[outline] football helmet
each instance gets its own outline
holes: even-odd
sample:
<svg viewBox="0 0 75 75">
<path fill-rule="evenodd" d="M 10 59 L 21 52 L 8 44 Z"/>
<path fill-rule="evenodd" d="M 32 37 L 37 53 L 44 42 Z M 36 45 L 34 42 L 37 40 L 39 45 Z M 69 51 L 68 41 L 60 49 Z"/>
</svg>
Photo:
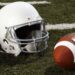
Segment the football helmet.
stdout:
<svg viewBox="0 0 75 75">
<path fill-rule="evenodd" d="M 42 18 L 37 11 L 32 5 L 25 2 L 14 2 L 12 3 L 11 3 L 1 8 L 0 13 L 0 46 L 3 52 L 9 53 L 11 54 L 15 54 L 13 55 L 17 56 L 22 52 L 31 53 L 35 53 L 40 52 L 44 50 L 48 47 L 47 41 L 49 37 L 48 33 L 45 28 L 45 23 L 44 23 Z"/>
</svg>

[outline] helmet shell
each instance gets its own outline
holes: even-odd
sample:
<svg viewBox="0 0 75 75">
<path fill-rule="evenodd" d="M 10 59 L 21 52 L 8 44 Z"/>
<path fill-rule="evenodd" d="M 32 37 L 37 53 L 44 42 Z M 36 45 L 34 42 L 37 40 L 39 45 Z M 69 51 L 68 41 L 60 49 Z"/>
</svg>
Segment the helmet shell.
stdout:
<svg viewBox="0 0 75 75">
<path fill-rule="evenodd" d="M 24 2 L 18 1 L 20 2 L 14 2 L 7 5 L 2 8 L 1 7 L 0 14 L 0 32 L 1 30 L 0 34 L 1 36 L 1 34 L 4 35 L 6 31 L 5 27 L 10 27 L 22 24 L 27 23 L 29 23 L 35 21 L 42 20 L 42 19 L 38 12 L 37 11 L 31 4 Z"/>
</svg>

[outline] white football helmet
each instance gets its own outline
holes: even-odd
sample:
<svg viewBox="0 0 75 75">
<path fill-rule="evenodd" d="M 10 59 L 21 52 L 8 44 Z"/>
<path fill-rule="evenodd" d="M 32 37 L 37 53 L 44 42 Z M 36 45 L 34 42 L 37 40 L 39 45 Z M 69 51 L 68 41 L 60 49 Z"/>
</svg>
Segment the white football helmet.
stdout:
<svg viewBox="0 0 75 75">
<path fill-rule="evenodd" d="M 0 44 L 2 51 L 7 53 L 14 54 L 16 56 L 17 56 L 22 52 L 34 53 L 42 51 L 48 47 L 47 42 L 47 41 L 49 37 L 48 33 L 45 29 L 45 26 L 43 20 L 40 16 L 36 9 L 30 4 L 29 4 L 25 2 L 15 2 L 11 3 L 7 5 L 2 8 L 1 7 L 0 14 Z"/>
</svg>

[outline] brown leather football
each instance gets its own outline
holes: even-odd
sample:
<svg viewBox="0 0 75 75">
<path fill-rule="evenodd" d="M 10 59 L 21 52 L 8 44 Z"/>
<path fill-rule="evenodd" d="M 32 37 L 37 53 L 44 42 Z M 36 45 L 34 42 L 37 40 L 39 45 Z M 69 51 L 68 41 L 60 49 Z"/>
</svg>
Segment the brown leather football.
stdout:
<svg viewBox="0 0 75 75">
<path fill-rule="evenodd" d="M 71 33 L 69 34 L 64 36 L 60 38 L 60 39 L 55 46 L 54 49 L 53 56 L 54 54 L 54 60 L 57 65 L 63 68 L 75 68 L 75 33 Z"/>
</svg>

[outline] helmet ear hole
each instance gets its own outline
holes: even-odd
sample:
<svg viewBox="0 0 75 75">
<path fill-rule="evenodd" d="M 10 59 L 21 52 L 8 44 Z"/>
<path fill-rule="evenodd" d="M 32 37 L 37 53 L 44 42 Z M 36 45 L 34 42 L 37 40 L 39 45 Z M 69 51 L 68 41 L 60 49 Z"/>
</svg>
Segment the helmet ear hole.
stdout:
<svg viewBox="0 0 75 75">
<path fill-rule="evenodd" d="M 3 42 L 6 42 L 8 45 L 8 41 L 5 39 L 3 39 Z"/>
</svg>

